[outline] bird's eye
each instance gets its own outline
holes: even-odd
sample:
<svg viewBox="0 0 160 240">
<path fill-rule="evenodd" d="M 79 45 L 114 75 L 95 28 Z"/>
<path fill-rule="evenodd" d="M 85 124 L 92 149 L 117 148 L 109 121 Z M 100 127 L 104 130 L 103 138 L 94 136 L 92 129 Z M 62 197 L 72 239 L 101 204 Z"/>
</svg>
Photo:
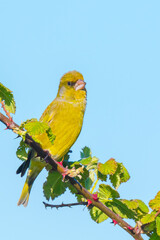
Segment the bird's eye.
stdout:
<svg viewBox="0 0 160 240">
<path fill-rule="evenodd" d="M 71 82 L 66 83 L 69 85 L 67 86 L 71 86 Z"/>
</svg>

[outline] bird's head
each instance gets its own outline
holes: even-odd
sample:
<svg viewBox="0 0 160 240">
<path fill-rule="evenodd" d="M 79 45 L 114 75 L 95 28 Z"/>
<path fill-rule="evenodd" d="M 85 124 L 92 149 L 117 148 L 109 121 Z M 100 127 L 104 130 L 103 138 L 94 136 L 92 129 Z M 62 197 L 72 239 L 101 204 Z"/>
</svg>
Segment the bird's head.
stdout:
<svg viewBox="0 0 160 240">
<path fill-rule="evenodd" d="M 76 71 L 71 71 L 63 75 L 60 81 L 57 97 L 59 97 L 67 101 L 67 100 L 70 101 L 80 101 L 86 98 L 86 90 L 85 86 L 86 84 L 84 81 L 83 75 L 80 73 Z"/>
</svg>

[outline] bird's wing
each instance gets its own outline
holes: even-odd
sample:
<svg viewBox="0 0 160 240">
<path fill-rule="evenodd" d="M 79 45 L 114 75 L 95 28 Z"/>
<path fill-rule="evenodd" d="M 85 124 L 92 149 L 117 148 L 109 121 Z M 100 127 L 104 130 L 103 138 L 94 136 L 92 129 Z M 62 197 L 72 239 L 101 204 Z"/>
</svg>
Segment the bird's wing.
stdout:
<svg viewBox="0 0 160 240">
<path fill-rule="evenodd" d="M 55 110 L 57 106 L 57 102 L 56 99 L 52 101 L 45 110 L 40 118 L 40 121 L 46 122 L 50 122 L 51 119 L 54 119 L 54 116 L 56 112 Z"/>
</svg>

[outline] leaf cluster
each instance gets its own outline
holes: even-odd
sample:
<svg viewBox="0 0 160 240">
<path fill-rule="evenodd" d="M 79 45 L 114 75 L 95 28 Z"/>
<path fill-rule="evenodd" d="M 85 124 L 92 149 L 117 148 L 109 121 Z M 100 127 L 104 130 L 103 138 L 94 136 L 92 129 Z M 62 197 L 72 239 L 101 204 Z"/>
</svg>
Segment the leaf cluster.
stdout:
<svg viewBox="0 0 160 240">
<path fill-rule="evenodd" d="M 160 239 L 160 190 L 155 197 L 155 198 L 149 201 L 149 207 L 153 210 L 148 214 L 146 215 L 141 219 L 142 225 L 143 223 L 142 228 L 143 229 L 145 233 L 151 233 L 151 235 L 150 239 L 152 240 L 156 240 Z"/>
<path fill-rule="evenodd" d="M 160 239 L 160 218 L 159 214 L 160 204 L 160 192 L 158 192 L 155 198 L 149 202 L 149 206 L 152 210 L 152 212 L 149 212 L 149 208 L 142 200 L 136 199 L 129 200 L 120 198 L 120 194 L 117 189 L 123 183 L 129 180 L 130 176 L 127 170 L 122 163 L 116 162 L 116 160 L 112 158 L 105 162 L 104 164 L 99 162 L 98 158 L 94 156 L 92 157 L 91 151 L 88 147 L 84 147 L 81 152 L 80 155 L 81 158 L 77 161 L 73 162 L 69 161 L 69 153 L 66 154 L 63 160 L 65 166 L 68 167 L 68 172 L 71 176 L 76 178 L 80 183 L 85 188 L 92 193 L 97 193 L 99 200 L 104 204 L 112 211 L 124 219 L 131 219 L 137 222 L 141 222 L 143 232 L 149 235 L 151 240 Z M 50 199 L 53 200 L 58 197 L 65 193 L 68 188 L 72 194 L 74 194 L 78 202 L 82 201 L 86 202 L 83 196 L 77 193 L 75 189 L 68 181 L 62 180 L 62 175 L 56 171 L 53 171 L 49 165 L 46 165 L 46 170 L 48 170 L 48 175 L 46 180 L 43 185 L 43 190 L 45 198 L 49 201 Z M 97 223 L 100 223 L 108 219 L 108 216 L 96 207 L 92 206 L 89 210 L 91 218 Z M 18 158 L 22 160 L 26 160 L 28 153 L 28 148 L 22 139 L 16 153 Z"/>
<path fill-rule="evenodd" d="M 151 212 L 148 207 L 142 200 L 136 199 L 132 199 L 130 200 L 121 198 L 118 189 L 121 184 L 126 182 L 131 178 L 127 170 L 123 164 L 118 162 L 112 158 L 103 163 L 99 162 L 98 158 L 92 155 L 90 148 L 84 147 L 80 153 L 80 159 L 77 161 L 69 161 L 69 152 L 65 155 L 63 160 L 64 166 L 68 168 L 67 172 L 69 176 L 73 177 L 78 180 L 78 182 L 92 194 L 97 194 L 99 200 L 117 215 L 124 219 L 132 219 L 136 222 L 140 222 L 142 231 L 150 237 L 150 240 L 156 240 L 160 239 L 160 190 L 157 194 L 154 199 L 150 200 L 149 205 Z M 22 139 L 16 153 L 18 158 L 23 161 L 27 160 L 29 149 L 24 140 L 25 133 L 29 133 L 33 138 L 33 139 L 41 144 L 40 135 L 45 134 L 48 136 L 49 141 L 53 144 L 56 137 L 47 123 L 38 121 L 37 119 L 31 119 L 22 123 L 16 133 L 22 137 Z M 63 179 L 61 174 L 56 171 L 54 171 L 46 163 L 46 169 L 48 172 L 47 178 L 43 185 L 43 189 L 44 195 L 47 200 L 53 200 L 57 197 L 61 196 L 66 190 L 68 188 L 72 194 L 74 194 L 78 202 L 82 201 L 86 201 L 74 188 L 71 184 Z M 16 109 L 15 103 L 12 92 L 1 83 L 0 84 L 0 102 L 3 102 L 5 112 L 15 113 Z M 97 223 L 101 223 L 109 217 L 96 207 L 92 205 L 89 209 L 91 218 Z"/>
</svg>

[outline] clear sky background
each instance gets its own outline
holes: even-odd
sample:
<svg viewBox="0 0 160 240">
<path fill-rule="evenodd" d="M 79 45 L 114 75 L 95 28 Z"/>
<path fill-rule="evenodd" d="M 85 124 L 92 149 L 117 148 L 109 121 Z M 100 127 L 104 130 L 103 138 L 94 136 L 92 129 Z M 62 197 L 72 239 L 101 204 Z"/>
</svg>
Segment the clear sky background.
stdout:
<svg viewBox="0 0 160 240">
<path fill-rule="evenodd" d="M 79 151 L 86 145 L 90 147 L 94 156 L 95 154 L 103 163 L 111 157 L 124 164 L 131 175 L 131 179 L 126 183 L 121 185 L 119 191 L 122 198 L 132 199 L 137 198 L 141 199 L 146 203 L 155 196 L 160 189 L 159 179 L 160 163 L 160 13 L 160 1 L 136 0 L 132 1 L 84 0 L 79 1 L 63 0 L 56 1 L 48 0 L 44 1 L 38 0 L 30 1 L 0 0 L 0 81 L 13 91 L 16 100 L 17 110 L 14 121 L 20 124 L 24 120 L 35 117 L 39 118 L 46 107 L 54 98 L 56 94 L 60 77 L 65 73 L 71 70 L 79 70 L 83 75 L 87 83 L 88 101 L 82 132 L 72 149 L 71 160 L 79 160 Z M 33 186 L 28 207 L 18 207 L 17 204 L 25 179 L 15 174 L 16 170 L 21 162 L 16 158 L 15 153 L 19 141 L 12 132 L 3 130 L 4 126 L 0 123 L 0 146 L 1 152 L 0 183 L 0 239 L 9 240 L 47 239 L 72 240 L 122 239 L 126 240 L 133 239 L 118 226 L 114 227 L 109 219 L 99 225 L 92 221 L 86 208 L 82 207 L 75 207 L 71 209 L 45 209 L 42 203 L 44 200 L 42 186 L 46 176 L 45 169 L 40 175 Z M 54 203 L 69 202 L 74 202 L 74 198 L 68 192 L 59 199 L 55 199 Z"/>
</svg>

